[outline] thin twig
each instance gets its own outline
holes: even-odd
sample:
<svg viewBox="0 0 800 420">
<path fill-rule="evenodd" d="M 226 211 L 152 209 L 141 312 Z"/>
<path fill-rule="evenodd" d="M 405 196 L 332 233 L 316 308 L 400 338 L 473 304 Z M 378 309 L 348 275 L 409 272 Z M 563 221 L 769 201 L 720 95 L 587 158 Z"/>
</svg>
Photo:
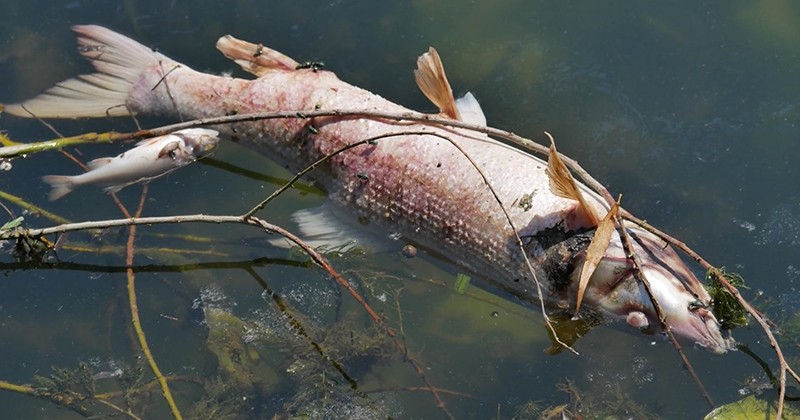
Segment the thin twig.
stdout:
<svg viewBox="0 0 800 420">
<path fill-rule="evenodd" d="M 141 420 L 141 418 L 136 415 L 128 409 L 124 409 L 108 401 L 101 399 L 96 399 L 95 401 L 100 404 L 104 405 L 114 410 L 135 420 Z"/>
<path fill-rule="evenodd" d="M 432 390 L 427 387 L 381 387 L 377 388 L 362 391 L 366 394 L 392 392 L 429 392 Z M 437 391 L 441 393 L 455 396 L 476 401 L 484 402 L 474 395 L 446 389 L 438 388 Z"/>
<path fill-rule="evenodd" d="M 654 294 L 649 281 L 644 273 L 641 269 L 642 265 L 639 256 L 634 252 L 632 242 L 622 219 L 617 217 L 617 223 L 618 229 L 626 255 L 626 258 L 633 263 L 633 272 L 637 279 L 644 287 L 654 307 L 662 329 L 668 336 L 687 370 L 699 389 L 703 397 L 709 404 L 712 409 L 715 405 L 685 353 L 682 346 L 674 335 L 667 321 L 662 308 L 658 300 Z"/>
<path fill-rule="evenodd" d="M 178 420 L 183 418 L 173 398 L 166 379 L 160 370 L 150 350 L 139 316 L 138 306 L 135 288 L 135 276 L 133 268 L 134 248 L 134 243 L 136 231 L 136 224 L 129 225 L 129 234 L 127 244 L 126 262 L 127 286 L 132 323 L 138 337 L 140 346 L 149 365 L 157 380 L 161 386 L 163 395 L 169 407 L 174 418 Z M 144 184 L 139 205 L 133 218 L 141 217 L 147 191 L 147 184 Z"/>
<path fill-rule="evenodd" d="M 354 290 L 347 280 L 342 277 L 324 257 L 299 238 L 279 226 L 271 224 L 265 221 L 252 216 L 242 216 L 241 220 L 245 223 L 262 227 L 266 231 L 272 233 L 278 233 L 295 244 L 300 247 L 320 266 L 351 294 L 364 308 L 375 323 L 382 326 L 385 332 L 391 337 L 396 337 L 396 332 L 390 327 L 384 324 L 379 316 L 369 305 L 358 292 Z M 455 418 L 449 412 L 434 386 L 430 381 L 421 366 L 414 359 L 406 357 L 407 361 L 429 387 L 437 407 L 449 418 Z"/>
<path fill-rule="evenodd" d="M 153 91 L 163 82 L 165 88 L 174 110 L 177 114 L 180 121 L 183 121 L 183 117 L 181 112 L 177 105 L 174 97 L 169 87 L 169 82 L 168 84 L 167 78 L 171 73 L 181 67 L 181 64 L 176 64 L 168 71 L 164 73 L 163 62 L 159 60 L 159 68 L 163 74 L 163 75 L 155 85 L 150 89 Z"/>
<path fill-rule="evenodd" d="M 69 220 L 45 210 L 40 207 L 26 201 L 20 197 L 11 194 L 0 190 L 0 200 L 6 200 L 14 204 L 23 209 L 27 210 L 33 214 L 37 214 L 56 223 L 64 224 L 70 222 Z"/>
<path fill-rule="evenodd" d="M 87 408 L 82 406 L 80 403 L 86 400 L 86 396 L 67 390 L 60 392 L 53 392 L 36 388 L 26 385 L 22 385 L 14 384 L 0 379 L 0 390 L 10 391 L 46 400 L 74 411 L 82 416 L 87 417 L 92 416 Z"/>
<path fill-rule="evenodd" d="M 334 117 L 363 118 L 381 120 L 387 123 L 391 121 L 399 122 L 406 121 L 417 122 L 429 125 L 465 129 L 505 139 L 523 149 L 546 155 L 547 149 L 539 144 L 508 131 L 439 117 L 432 115 L 410 111 L 397 113 L 359 110 L 295 110 L 232 115 L 219 117 L 204 118 L 128 133 L 88 133 L 78 136 L 62 138 L 39 142 L 20 144 L 0 148 L 0 157 L 13 157 L 80 144 L 102 142 L 110 142 L 131 139 L 160 136 L 182 129 L 202 126 L 275 119 L 307 119 L 317 117 Z"/>
</svg>

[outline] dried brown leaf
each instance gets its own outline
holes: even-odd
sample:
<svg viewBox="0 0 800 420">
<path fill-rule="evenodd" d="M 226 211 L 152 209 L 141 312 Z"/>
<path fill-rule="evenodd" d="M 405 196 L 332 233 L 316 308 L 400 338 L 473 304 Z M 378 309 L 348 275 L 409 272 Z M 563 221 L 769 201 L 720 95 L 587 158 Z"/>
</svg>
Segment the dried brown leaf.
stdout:
<svg viewBox="0 0 800 420">
<path fill-rule="evenodd" d="M 604 218 L 599 224 L 596 230 L 592 240 L 586 251 L 586 256 L 581 270 L 577 292 L 576 315 L 578 314 L 583 298 L 585 290 L 591 277 L 605 253 L 608 247 L 616 226 L 615 219 L 618 212 L 619 202 L 613 205 Z"/>
</svg>

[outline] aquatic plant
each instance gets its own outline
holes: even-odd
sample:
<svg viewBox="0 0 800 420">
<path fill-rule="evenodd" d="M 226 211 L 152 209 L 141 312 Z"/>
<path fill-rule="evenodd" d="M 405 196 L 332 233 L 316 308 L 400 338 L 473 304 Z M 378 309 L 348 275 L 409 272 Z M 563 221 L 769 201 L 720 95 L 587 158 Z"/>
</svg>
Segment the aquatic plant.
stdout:
<svg viewBox="0 0 800 420">
<path fill-rule="evenodd" d="M 711 269 L 706 273 L 707 289 L 712 298 L 711 305 L 713 311 L 719 321 L 722 328 L 728 330 L 748 325 L 748 317 L 749 313 L 742 303 L 721 283 L 720 277 L 725 278 L 730 284 L 738 289 L 746 288 L 744 280 L 741 276 L 735 273 L 728 272 L 723 268 L 718 268 L 715 274 Z"/>
</svg>

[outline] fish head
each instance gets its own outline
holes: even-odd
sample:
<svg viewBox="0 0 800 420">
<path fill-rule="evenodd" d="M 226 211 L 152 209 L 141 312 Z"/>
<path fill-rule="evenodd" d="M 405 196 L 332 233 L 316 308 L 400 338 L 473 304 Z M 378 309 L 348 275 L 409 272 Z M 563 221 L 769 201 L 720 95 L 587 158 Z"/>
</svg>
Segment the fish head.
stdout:
<svg viewBox="0 0 800 420">
<path fill-rule="evenodd" d="M 659 304 L 665 323 L 673 333 L 719 355 L 733 348 L 733 340 L 724 338 L 720 330 L 720 325 L 714 314 L 708 309 L 711 299 L 699 281 L 676 252 L 660 239 L 638 227 L 627 229 L 640 265 L 640 272 L 649 284 L 653 297 Z M 617 319 L 623 319 L 630 325 L 646 333 L 654 333 L 662 330 L 662 324 L 645 285 L 639 280 L 633 264 L 627 257 L 619 236 L 615 233 L 604 256 L 589 281 L 584 299 L 600 312 Z M 573 271 L 573 278 L 578 276 L 578 269 Z M 582 261 L 578 261 L 577 268 L 582 267 Z"/>
<path fill-rule="evenodd" d="M 182 144 L 183 157 L 192 160 L 198 159 L 207 155 L 216 147 L 219 141 L 219 134 L 216 130 L 203 128 L 192 128 L 176 131 L 171 134 L 177 137 L 181 140 Z"/>
</svg>

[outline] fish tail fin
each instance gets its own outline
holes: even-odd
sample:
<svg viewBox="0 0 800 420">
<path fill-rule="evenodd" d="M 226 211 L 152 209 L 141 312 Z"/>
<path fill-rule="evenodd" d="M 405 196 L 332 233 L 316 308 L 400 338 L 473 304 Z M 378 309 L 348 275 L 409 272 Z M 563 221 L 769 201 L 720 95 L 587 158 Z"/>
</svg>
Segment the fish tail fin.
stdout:
<svg viewBox="0 0 800 420">
<path fill-rule="evenodd" d="M 77 187 L 70 176 L 58 175 L 49 175 L 42 177 L 43 181 L 51 186 L 51 190 L 48 196 L 49 201 L 54 201 L 70 193 Z"/>
<path fill-rule="evenodd" d="M 132 112 L 125 104 L 134 85 L 148 66 L 161 61 L 172 61 L 161 54 L 123 35 L 97 25 L 80 25 L 71 27 L 77 35 L 78 49 L 79 53 L 90 60 L 97 72 L 92 74 L 83 75 L 61 82 L 32 99 L 16 104 L 5 105 L 5 112 L 16 116 L 46 118 L 68 118 L 118 116 L 130 116 Z"/>
</svg>

